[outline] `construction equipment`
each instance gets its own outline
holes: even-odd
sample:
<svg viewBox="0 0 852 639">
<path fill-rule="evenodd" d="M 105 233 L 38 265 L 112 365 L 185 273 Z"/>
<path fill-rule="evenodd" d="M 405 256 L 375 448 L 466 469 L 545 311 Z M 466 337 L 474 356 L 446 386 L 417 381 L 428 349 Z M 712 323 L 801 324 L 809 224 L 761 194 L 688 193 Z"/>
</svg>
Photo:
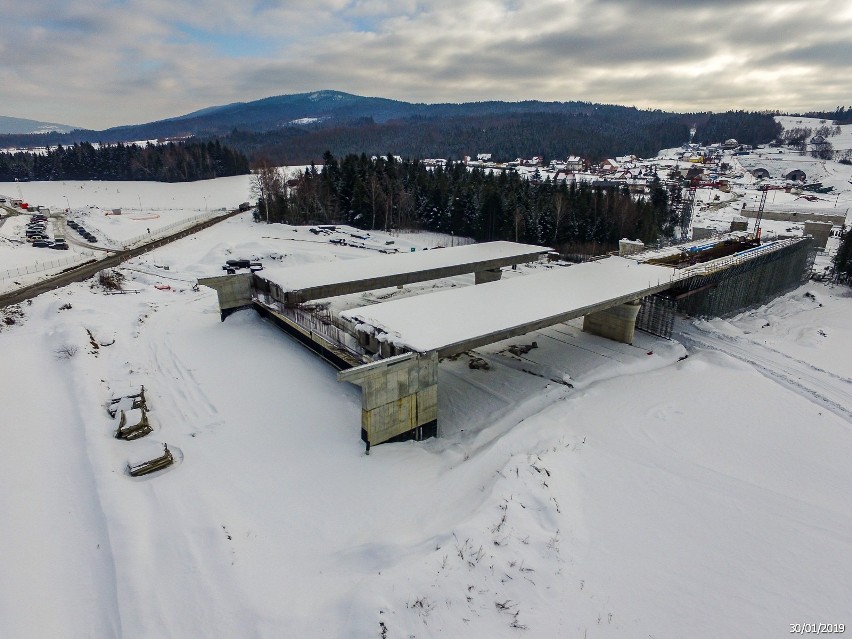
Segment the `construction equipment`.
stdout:
<svg viewBox="0 0 852 639">
<path fill-rule="evenodd" d="M 761 196 L 760 201 L 755 221 L 755 228 L 754 232 L 755 240 L 758 244 L 760 243 L 761 229 L 761 223 L 766 201 L 768 189 L 763 185 L 760 186 Z"/>
</svg>

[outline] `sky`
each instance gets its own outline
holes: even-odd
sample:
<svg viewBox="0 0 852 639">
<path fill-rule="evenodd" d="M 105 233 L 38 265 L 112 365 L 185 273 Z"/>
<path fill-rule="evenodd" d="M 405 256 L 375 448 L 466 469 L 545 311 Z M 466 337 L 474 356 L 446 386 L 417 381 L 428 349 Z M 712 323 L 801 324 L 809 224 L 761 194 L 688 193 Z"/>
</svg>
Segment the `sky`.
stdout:
<svg viewBox="0 0 852 639">
<path fill-rule="evenodd" d="M 701 2 L 678 0 L 305 0 L 89 0 L 80 3 L 60 0 L 0 0 L 0 114 L 96 129 L 175 117 L 205 107 L 278 95 L 328 89 L 415 102 L 460 102 L 496 99 L 581 100 L 678 111 L 775 110 L 797 112 L 852 104 L 852 77 L 846 68 L 852 56 L 852 4 L 845 0 L 707 0 Z"/>
</svg>

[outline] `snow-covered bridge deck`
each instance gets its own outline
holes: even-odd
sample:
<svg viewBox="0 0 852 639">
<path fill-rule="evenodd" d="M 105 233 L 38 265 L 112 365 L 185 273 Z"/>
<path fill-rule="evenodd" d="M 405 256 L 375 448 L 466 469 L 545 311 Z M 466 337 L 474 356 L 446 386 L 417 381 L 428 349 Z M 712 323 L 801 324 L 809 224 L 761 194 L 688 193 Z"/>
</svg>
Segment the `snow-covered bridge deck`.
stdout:
<svg viewBox="0 0 852 639">
<path fill-rule="evenodd" d="M 309 300 L 361 292 L 472 273 L 495 272 L 491 279 L 499 279 L 498 268 L 535 261 L 543 254 L 552 251 L 547 247 L 498 241 L 471 245 L 410 253 L 402 253 L 294 267 L 270 267 L 255 276 L 270 282 L 273 296 L 288 304 L 302 303 Z"/>
<path fill-rule="evenodd" d="M 600 260 L 552 270 L 545 273 L 520 277 L 361 307 L 342 312 L 342 317 L 353 322 L 362 330 L 376 333 L 381 341 L 391 342 L 399 349 L 422 353 L 435 352 L 444 357 L 572 319 L 602 311 L 669 288 L 690 274 L 670 267 L 644 264 L 623 257 L 609 257 Z"/>
</svg>

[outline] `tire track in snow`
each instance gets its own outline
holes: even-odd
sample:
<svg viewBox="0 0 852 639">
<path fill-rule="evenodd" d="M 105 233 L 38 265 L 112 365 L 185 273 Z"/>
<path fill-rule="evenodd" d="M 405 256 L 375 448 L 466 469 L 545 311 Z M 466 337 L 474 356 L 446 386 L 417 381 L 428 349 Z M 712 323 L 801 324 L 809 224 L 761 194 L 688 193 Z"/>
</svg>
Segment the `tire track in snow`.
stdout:
<svg viewBox="0 0 852 639">
<path fill-rule="evenodd" d="M 780 351 L 750 341 L 746 343 L 735 337 L 728 336 L 718 332 L 701 329 L 694 325 L 682 327 L 678 336 L 687 346 L 717 350 L 753 366 L 766 376 L 793 389 L 800 394 L 818 403 L 852 424 L 852 381 L 785 354 Z"/>
</svg>

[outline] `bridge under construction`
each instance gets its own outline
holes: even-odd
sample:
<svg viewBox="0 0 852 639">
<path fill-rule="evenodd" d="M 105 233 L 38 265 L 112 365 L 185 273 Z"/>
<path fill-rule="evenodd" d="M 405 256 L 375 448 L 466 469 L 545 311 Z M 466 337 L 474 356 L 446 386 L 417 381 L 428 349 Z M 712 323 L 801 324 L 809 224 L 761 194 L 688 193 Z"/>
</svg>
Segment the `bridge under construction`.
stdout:
<svg viewBox="0 0 852 639">
<path fill-rule="evenodd" d="M 720 315 L 738 310 L 732 306 L 753 303 L 761 295 L 774 295 L 800 284 L 814 257 L 809 238 L 760 244 L 745 232 L 653 251 L 611 256 L 571 266 L 541 264 L 540 272 L 502 279 L 502 268 L 541 260 L 551 249 L 545 247 L 496 242 L 410 254 L 400 254 L 218 277 L 199 281 L 217 289 L 222 317 L 240 308 L 252 307 L 340 369 L 338 379 L 362 387 L 361 433 L 369 451 L 370 445 L 407 438 L 421 439 L 438 433 L 438 359 L 581 317 L 585 332 L 632 344 L 636 326 L 663 335 L 674 311 L 684 306 L 703 307 Z M 336 315 L 307 309 L 304 302 L 465 274 L 475 273 L 475 285 L 349 308 Z"/>
</svg>

